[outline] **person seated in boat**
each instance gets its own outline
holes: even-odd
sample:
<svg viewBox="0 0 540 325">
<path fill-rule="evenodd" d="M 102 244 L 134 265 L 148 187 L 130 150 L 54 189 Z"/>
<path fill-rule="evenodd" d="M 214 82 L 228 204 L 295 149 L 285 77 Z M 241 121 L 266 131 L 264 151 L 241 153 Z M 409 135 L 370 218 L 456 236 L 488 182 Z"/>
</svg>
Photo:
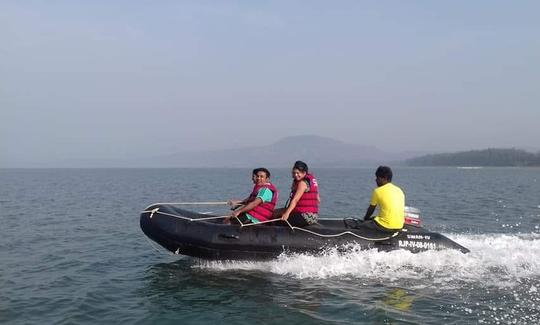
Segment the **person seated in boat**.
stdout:
<svg viewBox="0 0 540 325">
<path fill-rule="evenodd" d="M 317 181 L 313 174 L 310 175 L 307 164 L 301 161 L 296 161 L 292 169 L 292 175 L 293 181 L 289 198 L 285 207 L 276 210 L 275 217 L 279 217 L 283 220 L 289 222 L 292 226 L 303 227 L 317 223 L 319 210 L 320 198 Z"/>
<path fill-rule="evenodd" d="M 375 172 L 377 188 L 373 190 L 369 206 L 366 212 L 362 226 L 372 229 L 379 230 L 383 232 L 394 232 L 402 230 L 404 223 L 405 195 L 401 189 L 392 183 L 393 172 L 388 166 L 379 166 Z M 377 206 L 379 206 L 379 214 L 376 216 L 372 216 Z"/>
<path fill-rule="evenodd" d="M 243 224 L 248 223 L 257 223 L 270 220 L 272 217 L 278 197 L 278 190 L 270 181 L 271 174 L 267 168 L 257 168 L 253 170 L 252 179 L 254 186 L 250 195 L 245 199 L 241 201 L 234 200 L 230 200 L 228 204 L 241 206 L 232 211 L 230 217 L 225 219 L 225 223 L 230 223 L 231 220 L 237 222 L 239 219 Z"/>
<path fill-rule="evenodd" d="M 234 210 L 238 208 L 243 205 L 246 205 L 248 201 L 249 201 L 251 197 L 251 193 L 246 198 L 242 200 L 232 199 L 227 201 L 227 205 L 231 206 L 231 210 Z M 260 170 L 261 172 L 261 169 L 266 170 L 265 168 L 255 168 L 257 169 L 253 169 L 252 174 L 252 178 L 251 178 L 254 185 L 254 188 L 257 184 L 257 175 Z M 269 170 L 268 172 L 267 177 L 268 180 L 270 177 Z"/>
</svg>

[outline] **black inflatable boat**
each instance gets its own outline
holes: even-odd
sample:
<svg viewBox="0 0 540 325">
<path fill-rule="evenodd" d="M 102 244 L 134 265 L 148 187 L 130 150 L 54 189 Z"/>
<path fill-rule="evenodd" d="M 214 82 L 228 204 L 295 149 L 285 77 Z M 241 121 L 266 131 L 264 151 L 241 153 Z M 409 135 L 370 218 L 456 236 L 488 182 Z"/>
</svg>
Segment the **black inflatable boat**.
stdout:
<svg viewBox="0 0 540 325">
<path fill-rule="evenodd" d="M 415 253 L 430 250 L 455 249 L 467 254 L 469 250 L 441 234 L 429 231 L 419 226 L 419 219 L 406 218 L 407 222 L 402 231 L 386 234 L 358 226 L 357 219 L 321 219 L 318 224 L 303 228 L 293 227 L 281 221 L 264 224 L 236 225 L 223 225 L 223 218 L 189 211 L 167 204 L 155 204 L 148 207 L 141 213 L 140 224 L 142 231 L 151 239 L 170 251 L 179 254 L 206 259 L 237 260 L 257 260 L 274 258 L 285 252 L 294 253 L 317 253 L 329 247 L 337 247 L 344 250 L 352 246 L 364 249 L 376 249 L 383 251 L 402 249 Z"/>
</svg>

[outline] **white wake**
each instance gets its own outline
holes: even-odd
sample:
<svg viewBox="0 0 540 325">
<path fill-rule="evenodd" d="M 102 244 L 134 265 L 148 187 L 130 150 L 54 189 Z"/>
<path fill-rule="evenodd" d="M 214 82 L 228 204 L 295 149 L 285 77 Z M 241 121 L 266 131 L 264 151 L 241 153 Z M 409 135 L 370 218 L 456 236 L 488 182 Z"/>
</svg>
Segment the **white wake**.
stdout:
<svg viewBox="0 0 540 325">
<path fill-rule="evenodd" d="M 489 234 L 475 235 L 451 234 L 448 237 L 471 250 L 470 254 L 463 254 L 455 250 L 431 251 L 415 254 L 401 250 L 386 252 L 379 252 L 375 250 L 363 251 L 353 248 L 351 252 L 341 253 L 336 249 L 331 249 L 317 256 L 303 254 L 283 255 L 276 260 L 265 262 L 204 262 L 194 266 L 214 271 L 243 270 L 254 270 L 299 278 L 326 278 L 339 277 L 360 278 L 387 281 L 422 280 L 429 279 L 430 285 L 451 285 L 457 281 L 474 282 L 482 281 L 485 285 L 510 286 L 522 279 L 540 278 L 540 234 Z"/>
</svg>

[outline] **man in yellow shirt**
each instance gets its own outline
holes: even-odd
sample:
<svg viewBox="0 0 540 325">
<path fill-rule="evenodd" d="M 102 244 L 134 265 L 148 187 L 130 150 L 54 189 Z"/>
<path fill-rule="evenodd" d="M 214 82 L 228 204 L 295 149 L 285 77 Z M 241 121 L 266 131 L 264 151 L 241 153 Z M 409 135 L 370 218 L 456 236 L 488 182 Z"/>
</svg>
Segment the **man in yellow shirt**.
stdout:
<svg viewBox="0 0 540 325">
<path fill-rule="evenodd" d="M 387 232 L 394 232 L 402 229 L 404 224 L 405 195 L 400 188 L 391 183 L 393 174 L 391 169 L 386 166 L 379 166 L 376 171 L 376 182 L 378 187 L 373 191 L 369 206 L 364 217 L 364 225 L 370 228 L 376 229 Z M 378 205 L 379 207 L 379 215 L 372 217 L 373 213 Z"/>
</svg>

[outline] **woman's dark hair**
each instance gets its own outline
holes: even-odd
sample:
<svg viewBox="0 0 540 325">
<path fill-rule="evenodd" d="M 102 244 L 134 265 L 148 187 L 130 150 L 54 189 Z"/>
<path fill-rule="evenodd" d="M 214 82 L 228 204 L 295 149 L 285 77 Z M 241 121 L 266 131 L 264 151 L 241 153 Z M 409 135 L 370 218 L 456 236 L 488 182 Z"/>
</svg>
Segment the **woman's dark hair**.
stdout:
<svg viewBox="0 0 540 325">
<path fill-rule="evenodd" d="M 302 172 L 308 172 L 308 167 L 306 163 L 302 161 L 296 161 L 294 164 L 293 169 L 296 169 Z"/>
<path fill-rule="evenodd" d="M 393 174 L 391 168 L 386 166 L 379 166 L 376 171 L 375 174 L 377 177 L 387 179 L 390 183 L 392 180 L 392 178 Z"/>
<path fill-rule="evenodd" d="M 268 169 L 264 168 L 255 168 L 257 169 L 253 169 L 252 174 L 255 175 L 259 172 L 263 172 L 265 173 L 267 178 L 270 178 L 271 176 L 271 175 Z"/>
</svg>

